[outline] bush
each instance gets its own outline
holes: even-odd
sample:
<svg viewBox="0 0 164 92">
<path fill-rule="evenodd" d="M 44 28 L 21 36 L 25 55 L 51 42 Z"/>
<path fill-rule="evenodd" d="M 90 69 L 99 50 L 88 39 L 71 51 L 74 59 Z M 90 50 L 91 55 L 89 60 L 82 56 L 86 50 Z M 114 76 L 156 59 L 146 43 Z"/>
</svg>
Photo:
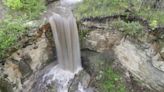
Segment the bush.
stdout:
<svg viewBox="0 0 164 92">
<path fill-rule="evenodd" d="M 129 22 L 127 23 L 121 20 L 119 20 L 117 21 L 112 22 L 111 26 L 112 24 L 112 28 L 113 27 L 118 30 L 122 32 L 126 35 L 129 35 L 135 37 L 143 35 L 144 29 L 142 25 L 141 26 L 139 22 Z"/>
<path fill-rule="evenodd" d="M 30 20 L 38 17 L 43 9 L 45 8 L 44 1 L 42 0 L 4 0 L 3 3 L 7 6 L 13 10 L 11 11 L 7 14 L 11 16 L 8 16 L 3 20 L 0 21 L 0 52 L 0 58 L 4 57 L 7 52 L 5 51 L 9 48 L 14 45 L 19 37 L 26 31 L 24 23 L 25 25 L 26 21 L 30 19 Z M 18 15 L 19 13 L 19 17 Z"/>
<path fill-rule="evenodd" d="M 25 33 L 25 26 L 22 25 L 23 23 L 22 19 L 17 19 L 13 20 L 12 17 L 7 17 L 9 18 L 4 19 L 6 20 L 0 21 L 0 26 L 1 24 L 0 29 L 0 44 L 1 42 L 0 47 L 0 58 L 1 58 L 7 53 L 6 50 L 16 43 L 16 42 L 19 36 L 20 38 L 21 34 L 23 34 L 24 31 Z"/>
</svg>

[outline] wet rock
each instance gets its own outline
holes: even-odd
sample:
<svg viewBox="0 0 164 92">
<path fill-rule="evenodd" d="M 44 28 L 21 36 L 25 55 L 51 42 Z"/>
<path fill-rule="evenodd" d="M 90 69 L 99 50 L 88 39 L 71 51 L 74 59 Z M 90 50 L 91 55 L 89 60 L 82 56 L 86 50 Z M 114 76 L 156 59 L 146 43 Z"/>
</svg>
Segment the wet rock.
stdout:
<svg viewBox="0 0 164 92">
<path fill-rule="evenodd" d="M 27 63 L 32 61 L 31 60 L 31 58 L 27 59 L 29 58 L 26 58 L 22 59 L 19 63 L 19 68 L 22 75 L 22 80 L 23 80 L 31 75 L 33 71 L 32 70 L 29 64 Z M 29 59 L 30 61 L 28 61 Z"/>
<path fill-rule="evenodd" d="M 52 70 L 56 64 L 56 62 L 54 62 L 50 63 L 51 64 L 45 66 L 44 68 L 39 70 L 40 71 L 34 72 L 33 73 L 28 79 L 27 79 L 22 83 L 23 87 L 24 88 L 20 91 L 25 92 L 38 92 L 39 89 L 39 92 L 56 92 L 57 88 L 56 87 L 55 81 L 53 81 L 49 84 L 47 84 L 47 81 L 52 79 L 53 77 L 52 75 L 45 77 L 47 78 L 42 77 L 51 71 L 49 70 Z"/>
<path fill-rule="evenodd" d="M 12 85 L 7 81 L 0 78 L 0 92 L 14 92 L 12 88 Z"/>
<path fill-rule="evenodd" d="M 115 59 L 115 55 L 113 50 L 111 49 L 106 51 L 105 51 L 101 53 L 96 52 L 92 51 L 83 50 L 82 53 L 82 65 L 85 70 L 90 74 L 99 74 L 100 71 L 105 68 L 104 65 L 108 66 L 109 65 L 113 63 Z"/>
<path fill-rule="evenodd" d="M 60 1 L 58 0 L 44 0 L 46 1 L 46 5 L 47 5 L 56 1 Z"/>
<path fill-rule="evenodd" d="M 85 91 L 83 92 L 94 92 L 90 90 L 92 89 L 88 87 L 89 85 L 90 79 L 90 75 L 85 72 L 86 71 L 82 71 L 77 75 L 76 75 L 74 79 L 73 79 L 71 84 L 69 88 L 69 92 L 82 92 L 84 91 L 80 91 L 83 90 Z"/>
</svg>

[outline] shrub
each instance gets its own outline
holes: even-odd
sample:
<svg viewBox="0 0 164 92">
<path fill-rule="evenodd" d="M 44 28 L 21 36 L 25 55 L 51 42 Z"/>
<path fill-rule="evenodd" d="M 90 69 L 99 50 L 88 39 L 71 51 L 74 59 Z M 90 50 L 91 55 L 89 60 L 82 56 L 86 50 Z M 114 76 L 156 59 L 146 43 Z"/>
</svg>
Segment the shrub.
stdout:
<svg viewBox="0 0 164 92">
<path fill-rule="evenodd" d="M 6 20 L 0 21 L 0 26 L 1 24 L 0 29 L 0 44 L 1 42 L 0 47 L 0 58 L 1 58 L 7 53 L 6 50 L 10 47 L 15 44 L 18 38 L 19 36 L 20 38 L 21 33 L 22 35 L 24 31 L 25 33 L 25 26 L 22 25 L 23 23 L 22 19 L 17 19 L 13 20 L 12 17 L 7 17 L 9 18 L 4 19 Z"/>
<path fill-rule="evenodd" d="M 112 22 L 111 26 L 112 24 L 112 28 L 113 27 L 118 30 L 122 32 L 126 35 L 129 35 L 134 37 L 139 36 L 141 36 L 143 33 L 144 29 L 142 25 L 141 26 L 139 22 L 129 22 L 127 23 L 121 20 L 119 20 L 117 21 Z"/>
</svg>

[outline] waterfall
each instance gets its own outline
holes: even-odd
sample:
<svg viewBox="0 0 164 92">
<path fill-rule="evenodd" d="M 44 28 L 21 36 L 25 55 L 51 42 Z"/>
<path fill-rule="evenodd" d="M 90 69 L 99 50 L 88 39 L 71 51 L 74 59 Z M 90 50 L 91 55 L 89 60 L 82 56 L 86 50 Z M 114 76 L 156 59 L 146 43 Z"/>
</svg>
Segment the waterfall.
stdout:
<svg viewBox="0 0 164 92">
<path fill-rule="evenodd" d="M 53 13 L 54 14 L 50 17 L 49 21 L 53 32 L 53 36 L 55 41 L 57 53 L 58 63 L 59 63 L 59 67 L 63 69 L 74 73 L 80 70 L 81 68 L 80 50 L 79 42 L 78 31 L 77 27 L 76 20 L 73 15 L 72 12 L 65 8 L 60 8 L 62 7 L 58 8 L 61 14 Z"/>
<path fill-rule="evenodd" d="M 81 59 L 79 41 L 78 31 L 75 17 L 74 17 L 72 12 L 71 10 L 73 5 L 82 0 L 61 0 L 61 6 L 57 7 L 55 13 L 54 11 L 52 15 L 49 19 L 49 22 L 53 33 L 53 37 L 56 45 L 57 57 L 58 65 L 57 65 L 53 68 L 47 74 L 43 76 L 43 81 L 48 81 L 45 83 L 49 84 L 53 81 L 57 82 L 56 83 L 57 88 L 57 92 L 68 92 L 68 88 L 70 80 L 74 78 L 74 75 L 78 73 L 82 68 L 81 63 Z M 53 75 L 52 79 L 48 80 L 45 80 L 50 76 L 51 76 Z"/>
<path fill-rule="evenodd" d="M 32 80 L 29 80 L 24 83 L 24 87 L 21 92 L 65 92 L 69 92 L 69 88 L 71 87 L 73 82 L 74 82 L 75 74 L 79 73 L 82 69 L 81 60 L 79 41 L 78 30 L 75 17 L 74 17 L 71 9 L 73 9 L 72 6 L 73 5 L 74 7 L 75 3 L 72 1 L 76 1 L 76 0 L 61 0 L 60 5 L 61 6 L 55 6 L 54 12 L 52 9 L 52 16 L 48 18 L 52 31 L 55 44 L 57 53 L 57 62 L 58 62 L 57 66 L 55 62 L 47 66 L 42 70 L 36 73 L 36 75 L 34 74 L 35 75 L 30 78 Z M 82 86 L 80 80 L 78 84 L 78 88 L 76 92 L 85 92 L 84 89 L 83 84 Z M 69 2 L 69 5 L 66 4 Z M 78 0 L 77 1 L 81 1 L 82 0 Z"/>
</svg>

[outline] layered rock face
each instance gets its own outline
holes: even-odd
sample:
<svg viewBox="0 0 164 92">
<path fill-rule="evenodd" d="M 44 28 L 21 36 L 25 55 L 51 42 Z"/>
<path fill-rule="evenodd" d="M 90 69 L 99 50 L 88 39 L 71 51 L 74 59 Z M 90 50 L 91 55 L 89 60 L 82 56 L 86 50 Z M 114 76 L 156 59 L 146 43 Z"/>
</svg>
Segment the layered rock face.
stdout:
<svg viewBox="0 0 164 92">
<path fill-rule="evenodd" d="M 130 39 L 134 39 L 132 38 L 122 38 L 122 37 L 119 32 L 105 31 L 106 32 L 102 31 L 98 30 L 100 31 L 93 31 L 89 33 L 84 42 L 84 47 L 94 50 L 98 52 L 103 52 L 108 50 L 109 49 L 113 49 L 116 56 L 119 61 L 126 69 L 131 72 L 133 76 L 141 81 L 143 81 L 143 83 L 150 88 L 152 88 L 161 92 L 164 90 L 164 67 L 164 61 L 162 58 L 163 56 L 162 51 L 163 53 L 163 49 L 161 49 L 158 53 L 156 50 L 156 46 L 155 48 L 154 44 L 148 43 L 141 43 Z"/>
<path fill-rule="evenodd" d="M 50 39 L 49 41 L 44 32 L 39 38 L 35 37 L 36 36 L 40 33 L 33 33 L 33 35 L 28 37 L 27 37 L 26 41 L 27 40 L 22 48 L 11 54 L 11 56 L 6 59 L 4 65 L 2 66 L 1 73 L 2 71 L 1 77 L 4 81 L 8 81 L 10 85 L 14 92 L 19 92 L 22 88 L 23 82 L 27 80 L 30 76 L 51 62 L 53 62 L 55 57 L 54 54 L 52 44 L 54 43 L 50 43 Z M 4 85 L 5 88 L 3 89 L 7 89 L 7 85 L 4 84 L 0 84 L 0 86 L 2 86 Z M 32 39 L 35 41 L 31 41 L 31 39 L 34 38 L 36 39 Z M 31 42 L 28 42 L 29 41 Z"/>
</svg>

